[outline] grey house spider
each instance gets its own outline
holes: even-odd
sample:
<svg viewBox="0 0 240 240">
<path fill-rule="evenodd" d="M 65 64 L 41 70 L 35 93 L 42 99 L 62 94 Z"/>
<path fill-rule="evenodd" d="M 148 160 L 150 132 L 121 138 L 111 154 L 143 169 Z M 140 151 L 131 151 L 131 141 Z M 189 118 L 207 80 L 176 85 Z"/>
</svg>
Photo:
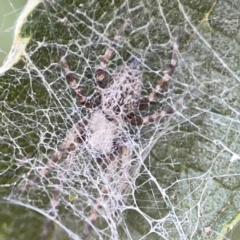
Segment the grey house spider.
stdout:
<svg viewBox="0 0 240 240">
<path fill-rule="evenodd" d="M 131 158 L 132 153 L 126 142 L 127 138 L 122 128 L 127 125 L 147 125 L 159 120 L 175 111 L 171 108 L 165 111 L 160 111 L 148 116 L 142 117 L 138 115 L 139 111 L 145 108 L 150 104 L 155 102 L 159 94 L 168 82 L 174 72 L 177 64 L 178 46 L 175 40 L 173 43 L 173 48 L 172 59 L 168 69 L 164 73 L 162 78 L 157 85 L 149 95 L 145 97 L 141 97 L 142 87 L 142 72 L 140 69 L 140 62 L 135 58 L 130 58 L 126 63 L 119 67 L 110 75 L 107 70 L 107 66 L 117 44 L 120 40 L 124 32 L 131 24 L 131 20 L 127 20 L 118 31 L 111 44 L 107 49 L 100 64 L 96 69 L 96 78 L 97 89 L 91 97 L 84 97 L 82 90 L 79 86 L 64 57 L 61 58 L 61 63 L 65 73 L 66 79 L 76 94 L 81 104 L 88 108 L 93 108 L 92 113 L 84 119 L 75 124 L 67 133 L 65 138 L 46 165 L 32 181 L 28 186 L 32 185 L 40 181 L 58 161 L 62 158 L 65 153 L 71 154 L 86 148 L 97 155 L 99 159 L 103 159 L 105 166 L 105 176 L 111 182 L 113 177 L 113 172 L 120 168 L 122 173 L 119 182 L 122 195 L 127 187 L 126 183 L 128 174 L 124 173 L 126 167 Z M 93 209 L 84 230 L 82 238 L 87 237 L 100 213 L 102 207 L 103 197 L 99 196 L 96 201 L 96 205 Z M 51 202 L 52 208 L 55 209 L 58 205 L 61 192 L 61 187 L 56 187 Z M 108 186 L 103 186 L 100 191 L 102 195 L 108 195 Z M 63 185 L 65 176 L 59 176 L 59 186 Z M 46 235 L 48 226 L 46 225 L 43 235 Z"/>
</svg>

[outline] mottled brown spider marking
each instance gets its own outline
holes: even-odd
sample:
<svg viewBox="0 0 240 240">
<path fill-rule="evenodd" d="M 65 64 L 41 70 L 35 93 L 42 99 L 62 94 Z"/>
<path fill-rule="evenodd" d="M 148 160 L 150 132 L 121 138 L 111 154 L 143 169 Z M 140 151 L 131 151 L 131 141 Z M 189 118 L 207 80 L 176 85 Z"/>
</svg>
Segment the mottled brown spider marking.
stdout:
<svg viewBox="0 0 240 240">
<path fill-rule="evenodd" d="M 119 121 L 119 114 L 123 118 L 128 114 L 132 112 L 136 112 L 141 95 L 142 87 L 142 72 L 140 69 L 140 63 L 136 58 L 131 58 L 126 65 L 121 66 L 113 73 L 111 85 L 106 88 L 101 90 L 102 96 L 101 94 L 102 102 L 102 112 L 107 115 L 114 119 L 117 117 Z"/>
</svg>

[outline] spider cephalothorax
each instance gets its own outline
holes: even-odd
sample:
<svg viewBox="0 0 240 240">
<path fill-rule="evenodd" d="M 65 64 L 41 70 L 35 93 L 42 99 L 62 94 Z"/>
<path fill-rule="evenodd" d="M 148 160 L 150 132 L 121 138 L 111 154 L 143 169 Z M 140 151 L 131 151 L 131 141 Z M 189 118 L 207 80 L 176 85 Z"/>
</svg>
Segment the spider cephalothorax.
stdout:
<svg viewBox="0 0 240 240">
<path fill-rule="evenodd" d="M 116 120 L 120 117 L 122 120 L 129 114 L 137 111 L 141 95 L 142 87 L 142 73 L 139 68 L 140 63 L 135 58 L 131 58 L 126 65 L 123 65 L 116 70 L 113 74 L 110 83 L 107 87 L 101 90 L 101 100 L 102 98 L 101 108 L 102 112 L 107 115 L 111 118 Z"/>
<path fill-rule="evenodd" d="M 139 116 L 140 110 L 144 108 L 155 101 L 159 94 L 167 83 L 174 72 L 177 62 L 178 47 L 175 40 L 173 44 L 173 53 L 171 63 L 168 70 L 164 72 L 164 75 L 155 88 L 148 96 L 142 97 L 141 94 L 143 85 L 142 78 L 141 63 L 136 58 L 132 57 L 125 63 L 119 67 L 111 75 L 107 69 L 108 63 L 117 44 L 126 28 L 131 24 L 131 20 L 127 20 L 120 29 L 114 39 L 110 46 L 105 53 L 99 67 L 97 67 L 95 79 L 97 87 L 95 92 L 92 97 L 88 98 L 83 95 L 82 90 L 78 85 L 74 75 L 70 70 L 64 56 L 60 59 L 63 67 L 67 81 L 75 92 L 81 104 L 87 108 L 92 108 L 91 113 L 82 119 L 70 129 L 62 143 L 49 161 L 46 167 L 42 169 L 32 182 L 33 183 L 37 182 L 48 173 L 49 169 L 61 159 L 63 155 L 71 152 L 86 151 L 92 155 L 106 163 L 105 168 L 106 179 L 111 182 L 113 177 L 113 172 L 120 168 L 123 170 L 119 174 L 120 194 L 123 194 L 127 187 L 126 183 L 128 174 L 126 166 L 131 161 L 132 151 L 127 143 L 130 139 L 126 135 L 127 128 L 130 124 L 137 125 L 146 125 L 160 119 L 173 112 L 172 108 L 166 111 L 160 111 L 148 116 L 143 117 Z M 102 204 L 103 198 L 101 194 L 105 195 L 109 193 L 107 186 L 102 186 L 99 197 L 96 201 L 96 205 L 93 209 L 83 233 L 83 237 L 87 236 L 95 221 L 99 215 Z M 54 198 L 51 202 L 53 209 L 59 204 L 60 189 L 56 189 Z M 63 184 L 60 178 L 59 182 Z"/>
</svg>

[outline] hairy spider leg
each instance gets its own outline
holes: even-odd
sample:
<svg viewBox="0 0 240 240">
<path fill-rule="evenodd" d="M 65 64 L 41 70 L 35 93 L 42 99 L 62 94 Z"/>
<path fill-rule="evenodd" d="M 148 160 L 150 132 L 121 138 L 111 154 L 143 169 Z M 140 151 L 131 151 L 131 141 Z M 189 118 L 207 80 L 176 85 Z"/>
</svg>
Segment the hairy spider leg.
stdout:
<svg viewBox="0 0 240 240">
<path fill-rule="evenodd" d="M 109 77 L 107 76 L 108 74 L 106 70 L 107 66 L 112 55 L 116 47 L 118 42 L 120 41 L 122 36 L 125 31 L 131 24 L 131 20 L 129 19 L 127 19 L 122 26 L 118 31 L 111 43 L 110 45 L 105 52 L 105 53 L 101 62 L 100 61 L 100 65 L 96 70 L 96 77 L 97 83 L 101 88 L 101 86 L 105 86 L 108 84 L 102 82 L 108 81 Z"/>
<path fill-rule="evenodd" d="M 127 19 L 122 26 L 118 31 L 116 35 L 112 41 L 110 47 L 106 50 L 102 60 L 100 63 L 100 65 L 96 70 L 96 79 L 97 83 L 100 87 L 104 87 L 107 86 L 108 82 L 111 78 L 107 72 L 106 69 L 114 50 L 112 49 L 116 48 L 118 42 L 120 41 L 123 34 L 127 27 L 131 25 L 131 20 Z M 87 97 L 83 95 L 83 91 L 78 85 L 73 72 L 71 72 L 66 60 L 64 56 L 62 56 L 60 61 L 65 73 L 65 76 L 70 86 L 75 92 L 81 104 L 88 108 L 94 108 L 100 105 L 101 101 L 101 95 L 96 91 L 91 97 Z"/>
<path fill-rule="evenodd" d="M 116 160 L 111 161 L 109 165 L 105 174 L 105 181 L 110 182 L 112 182 L 117 175 L 119 174 L 119 181 L 121 185 L 120 188 L 121 195 L 123 195 L 127 188 L 129 184 L 128 185 L 130 175 L 128 169 L 128 168 L 130 161 L 131 153 L 130 149 L 126 146 L 122 146 L 120 151 L 121 153 L 120 155 L 121 165 L 120 169 L 117 171 L 119 164 L 119 158 L 114 159 Z M 88 221 L 85 225 L 82 237 L 83 240 L 86 239 L 91 232 L 94 226 L 95 221 L 96 221 L 101 214 L 101 211 L 106 197 L 109 193 L 108 189 L 109 189 L 107 185 L 102 187 L 100 191 L 99 196 L 95 201 L 96 203 L 91 212 L 90 216 L 88 217 Z"/>
<path fill-rule="evenodd" d="M 81 144 L 85 141 L 84 130 L 85 127 L 88 123 L 87 119 L 83 121 L 83 122 L 75 124 L 68 132 L 63 142 L 58 146 L 58 150 L 56 151 L 48 161 L 44 168 L 41 169 L 38 173 L 33 179 L 28 181 L 25 185 L 17 189 L 17 192 L 22 192 L 36 184 L 40 182 L 50 170 L 50 169 L 54 167 L 57 162 L 61 159 L 64 153 L 69 152 L 73 152 L 77 149 L 77 145 Z"/>
<path fill-rule="evenodd" d="M 70 154 L 69 154 L 67 158 L 64 162 L 65 163 L 63 168 L 58 172 L 57 177 L 56 183 L 54 185 L 54 189 L 51 200 L 50 201 L 51 205 L 51 209 L 50 209 L 48 214 L 52 217 L 56 217 L 57 216 L 57 212 L 56 208 L 57 208 L 60 202 L 60 197 L 62 193 L 63 189 L 63 185 L 67 178 L 69 168 L 70 169 L 74 162 L 73 160 L 75 155 L 75 152 L 74 152 Z M 47 238 L 49 230 L 52 224 L 52 220 L 48 218 L 45 223 L 41 234 L 41 239 L 44 240 Z"/>
<path fill-rule="evenodd" d="M 167 84 L 169 80 L 172 76 L 177 66 L 178 58 L 178 45 L 176 39 L 175 40 L 173 44 L 173 49 L 172 58 L 168 69 L 165 71 L 163 76 L 157 85 L 149 95 L 149 96 L 140 99 L 139 106 L 138 105 L 139 110 L 143 110 L 144 109 L 150 104 L 155 103 L 156 100 L 159 95 Z M 130 114 L 126 116 L 125 120 L 129 122 L 133 125 L 147 125 L 163 118 L 168 115 L 173 113 L 174 112 L 173 108 L 170 108 L 165 111 L 157 112 L 149 116 L 147 116 L 143 118 L 139 116 L 134 113 L 130 113 Z"/>
<path fill-rule="evenodd" d="M 128 121 L 133 125 L 145 125 L 145 126 L 155 122 L 162 119 L 167 116 L 173 113 L 180 108 L 181 108 L 185 100 L 190 97 L 192 91 L 194 91 L 194 89 L 192 90 L 189 91 L 191 92 L 186 93 L 179 99 L 177 101 L 174 105 L 173 107 L 169 107 L 167 110 L 159 112 L 155 112 L 154 114 L 144 117 L 142 117 L 135 115 L 131 118 L 126 120 Z"/>
<path fill-rule="evenodd" d="M 150 104 L 155 102 L 157 98 L 169 81 L 169 80 L 172 76 L 177 66 L 178 58 L 178 45 L 176 39 L 173 44 L 173 49 L 172 58 L 169 67 L 164 73 L 163 77 L 161 78 L 159 82 L 153 90 L 149 95 L 148 97 L 145 97 L 141 99 L 139 105 L 139 109 L 142 110 L 147 107 L 149 103 L 151 103 Z"/>
<path fill-rule="evenodd" d="M 83 90 L 79 86 L 74 76 L 74 73 L 70 71 L 69 67 L 66 60 L 64 56 L 63 56 L 60 61 L 65 73 L 65 76 L 70 86 L 75 92 L 81 104 L 88 108 L 94 108 L 100 105 L 101 99 L 99 92 L 94 92 L 94 93 L 91 97 L 87 97 L 82 94 Z"/>
<path fill-rule="evenodd" d="M 168 82 L 169 80 L 172 76 L 176 68 L 178 60 L 178 45 L 176 41 L 173 44 L 173 50 L 171 62 L 168 69 L 165 72 L 164 70 L 164 74 L 162 78 L 157 85 L 153 91 L 149 96 L 149 102 L 154 102 L 159 95 L 159 94 L 163 89 Z"/>
<path fill-rule="evenodd" d="M 64 162 L 64 167 L 57 175 L 57 181 L 54 188 L 53 195 L 50 201 L 51 207 L 49 211 L 49 216 L 56 217 L 56 209 L 59 204 L 60 196 L 62 192 L 64 182 L 66 181 L 68 170 L 72 166 L 74 157 L 79 144 L 81 144 L 85 141 L 84 130 L 89 121 L 85 120 L 81 123 L 74 124 L 74 127 L 69 130 L 64 140 L 60 146 L 59 146 L 57 151 L 53 154 L 51 158 L 47 163 L 45 167 L 36 175 L 32 181 L 31 181 L 25 186 L 20 190 L 22 191 L 28 188 L 41 181 L 50 170 L 50 169 L 54 167 L 57 162 L 61 159 L 64 153 L 68 152 L 69 154 Z M 53 220 L 47 219 L 42 231 L 41 238 L 42 240 L 46 239 L 47 236 Z"/>
<path fill-rule="evenodd" d="M 82 128 L 77 123 L 67 134 L 63 142 L 60 146 L 58 151 L 56 151 L 46 165 L 33 180 L 31 185 L 40 181 L 49 171 L 62 157 L 65 151 L 71 152 L 76 150 L 76 143 L 80 143 L 79 138 L 81 138 Z M 65 76 L 70 86 L 75 92 L 81 104 L 88 108 L 93 108 L 99 106 L 101 102 L 101 100 L 99 92 L 95 92 L 92 97 L 85 97 L 82 93 L 82 89 L 78 85 L 73 73 L 70 70 L 65 57 L 61 57 L 61 64 L 65 73 Z M 104 55 L 103 59 L 100 64 L 100 68 L 97 69 L 96 74 L 96 79 L 100 82 L 104 80 L 105 76 L 105 71 L 103 71 L 107 66 L 113 52 L 113 48 L 116 48 L 117 44 L 126 28 L 131 24 L 131 21 L 128 19 L 119 30 L 117 34 L 114 38 L 110 47 L 106 51 Z M 51 202 L 52 208 L 49 213 L 52 216 L 54 216 L 56 207 L 59 205 L 59 199 L 62 191 L 62 187 L 66 178 L 67 173 L 66 172 L 58 176 L 59 186 L 56 185 Z M 52 221 L 48 220 L 45 225 L 43 231 L 42 235 L 42 239 L 47 238 L 48 231 Z M 99 215 L 97 211 L 93 211 L 93 212 L 89 218 L 92 223 L 96 220 Z M 102 193 L 106 192 L 104 186 L 101 190 Z M 90 230 L 90 227 L 85 228 Z M 96 201 L 100 201 L 100 198 Z M 91 232 L 86 230 L 86 232 Z M 104 72 L 104 76 L 102 75 Z"/>
<path fill-rule="evenodd" d="M 17 192 L 22 192 L 31 187 L 35 184 L 39 183 L 45 176 L 55 165 L 62 157 L 65 152 L 69 152 L 70 153 L 65 161 L 64 167 L 57 176 L 57 181 L 54 188 L 53 195 L 50 201 L 51 205 L 51 209 L 49 211 L 49 216 L 56 217 L 56 209 L 59 204 L 60 195 L 62 194 L 63 185 L 66 180 L 68 170 L 73 163 L 73 159 L 76 152 L 77 146 L 85 140 L 84 135 L 84 128 L 87 123 L 86 119 L 83 123 L 79 123 L 75 124 L 73 128 L 70 129 L 61 145 L 59 146 L 57 151 L 51 157 L 44 168 L 40 171 L 39 171 L 37 175 L 25 185 L 18 189 Z M 41 237 L 42 240 L 46 239 L 50 228 L 52 224 L 52 220 L 48 219 L 44 225 Z"/>
</svg>

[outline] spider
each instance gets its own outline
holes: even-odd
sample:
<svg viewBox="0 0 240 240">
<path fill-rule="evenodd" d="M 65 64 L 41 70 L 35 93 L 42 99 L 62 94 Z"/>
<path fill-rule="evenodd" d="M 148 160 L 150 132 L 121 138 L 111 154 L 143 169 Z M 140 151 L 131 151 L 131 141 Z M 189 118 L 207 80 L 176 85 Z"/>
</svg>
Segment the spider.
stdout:
<svg viewBox="0 0 240 240">
<path fill-rule="evenodd" d="M 67 133 L 65 138 L 46 165 L 33 180 L 31 184 L 39 182 L 62 157 L 65 153 L 69 154 L 83 149 L 87 149 L 93 153 L 98 159 L 102 159 L 105 164 L 105 175 L 110 182 L 113 178 L 113 174 L 118 168 L 125 169 L 127 164 L 131 159 L 132 152 L 127 143 L 128 139 L 124 130 L 125 126 L 132 125 L 147 125 L 159 120 L 175 111 L 171 108 L 143 117 L 137 114 L 150 104 L 155 102 L 157 98 L 173 74 L 177 65 L 178 53 L 178 46 L 175 40 L 173 44 L 173 48 L 172 59 L 168 69 L 164 73 L 162 78 L 157 85 L 149 95 L 145 97 L 141 97 L 143 81 L 142 79 L 141 62 L 132 56 L 126 63 L 116 69 L 112 75 L 108 72 L 107 67 L 110 59 L 125 30 L 131 25 L 131 20 L 127 19 L 123 24 L 107 49 L 100 64 L 96 69 L 95 77 L 97 87 L 95 93 L 90 97 L 84 96 L 82 90 L 79 86 L 73 72 L 71 72 L 67 63 L 65 57 L 61 57 L 61 64 L 65 73 L 66 79 L 76 94 L 80 103 L 87 108 L 93 109 L 90 115 L 81 120 L 72 127 Z M 89 220 L 84 229 L 83 238 L 87 237 L 91 230 L 94 223 L 100 214 L 103 199 L 100 195 L 96 202 L 96 207 L 92 209 L 91 215 L 89 216 Z M 59 203 L 59 196 L 61 193 L 61 187 L 55 189 L 54 195 L 51 204 L 54 209 Z M 121 183 L 121 195 L 126 189 L 127 174 L 122 174 L 120 179 Z M 106 195 L 108 191 L 107 185 L 101 188 L 101 193 Z"/>
</svg>

